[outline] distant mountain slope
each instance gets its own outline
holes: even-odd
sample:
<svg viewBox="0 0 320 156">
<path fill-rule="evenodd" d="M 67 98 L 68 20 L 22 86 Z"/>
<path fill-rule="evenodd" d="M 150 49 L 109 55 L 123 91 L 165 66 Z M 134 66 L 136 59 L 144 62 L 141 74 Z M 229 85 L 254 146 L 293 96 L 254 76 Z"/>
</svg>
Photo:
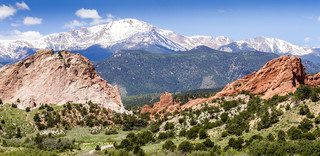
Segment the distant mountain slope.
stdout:
<svg viewBox="0 0 320 156">
<path fill-rule="evenodd" d="M 302 56 L 311 54 L 319 57 L 309 57 L 315 62 L 320 62 L 320 53 L 318 48 L 312 48 L 297 46 L 282 40 L 274 38 L 259 37 L 242 41 L 236 41 L 224 36 L 213 37 L 209 36 L 185 36 L 169 30 L 164 30 L 157 27 L 136 19 L 120 19 L 122 20 L 113 21 L 107 24 L 90 27 L 85 27 L 64 32 L 47 35 L 37 40 L 0 40 L 0 63 L 16 62 L 35 53 L 36 50 L 41 49 L 53 49 L 56 51 L 66 49 L 72 52 L 76 52 L 80 53 L 93 61 L 101 60 L 110 56 L 114 52 L 120 50 L 144 50 L 156 53 L 167 53 L 181 51 L 186 51 L 202 45 L 218 50 L 230 52 L 235 52 L 258 51 L 275 53 L 281 55 L 289 54 Z"/>
<path fill-rule="evenodd" d="M 242 77 L 260 68 L 268 61 L 277 57 L 279 55 L 269 53 L 257 52 L 231 53 L 227 53 L 214 50 L 207 47 L 201 46 L 189 51 L 183 52 L 163 54 L 156 54 L 144 51 L 120 51 L 105 60 L 98 62 L 95 66 L 98 73 L 110 83 L 117 84 L 120 88 L 120 92 L 125 93 L 128 95 L 151 93 L 167 91 L 183 91 L 202 88 L 211 88 L 222 87 L 227 83 Z"/>
<path fill-rule="evenodd" d="M 75 29 L 65 32 L 47 35 L 37 40 L 0 40 L 0 62 L 14 62 L 33 54 L 38 49 L 54 49 L 55 51 L 65 49 L 78 52 L 87 52 L 87 57 L 90 58 L 97 59 L 96 54 L 92 47 L 99 46 L 107 52 L 101 52 L 100 56 L 100 60 L 107 57 L 116 50 L 140 49 L 149 50 L 153 52 L 162 53 L 178 51 L 184 51 L 200 45 L 206 45 L 213 48 L 217 48 L 221 46 L 232 42 L 231 38 L 221 37 L 214 38 L 206 36 L 197 36 L 189 37 L 183 36 L 172 31 L 164 30 L 158 28 L 145 22 L 134 19 L 122 19 L 124 20 L 113 21 L 107 24 L 90 27 L 84 27 L 79 29 Z"/>
</svg>

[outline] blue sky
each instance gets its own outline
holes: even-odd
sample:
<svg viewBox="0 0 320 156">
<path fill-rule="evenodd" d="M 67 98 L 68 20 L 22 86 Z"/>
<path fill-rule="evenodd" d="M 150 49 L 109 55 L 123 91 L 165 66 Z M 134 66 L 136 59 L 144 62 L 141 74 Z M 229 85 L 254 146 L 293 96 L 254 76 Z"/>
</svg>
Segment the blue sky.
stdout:
<svg viewBox="0 0 320 156">
<path fill-rule="evenodd" d="M 135 18 L 156 26 L 160 28 L 174 31 L 183 35 L 208 35 L 213 37 L 223 35 L 238 40 L 262 36 L 279 38 L 301 46 L 313 46 L 320 47 L 320 1 L 314 0 L 218 0 L 113 0 L 26 0 L 22 1 L 6 0 L 0 0 L 0 39 L 9 39 L 24 38 L 35 39 L 51 33 L 56 33 L 83 26 L 89 26 L 106 23 L 112 20 L 128 18 Z"/>
</svg>

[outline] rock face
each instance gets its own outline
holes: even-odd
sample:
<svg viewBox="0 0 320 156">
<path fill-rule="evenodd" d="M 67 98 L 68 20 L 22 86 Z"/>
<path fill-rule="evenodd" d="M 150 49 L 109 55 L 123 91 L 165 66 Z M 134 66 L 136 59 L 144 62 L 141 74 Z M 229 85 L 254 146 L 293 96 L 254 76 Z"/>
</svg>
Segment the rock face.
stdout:
<svg viewBox="0 0 320 156">
<path fill-rule="evenodd" d="M 35 55 L 30 56 L 24 60 L 13 65 L 6 65 L 0 69 L 0 98 L 6 103 L 17 103 L 19 108 L 36 107 L 42 104 L 56 104 L 60 105 L 70 101 L 77 103 L 85 103 L 90 100 L 94 103 L 100 104 L 104 107 L 119 112 L 125 112 L 117 86 L 113 86 L 109 84 L 97 74 L 94 67 L 89 60 L 79 54 L 75 54 L 65 51 L 54 54 L 53 50 L 38 50 Z"/>
<path fill-rule="evenodd" d="M 270 61 L 263 66 L 260 70 L 248 75 L 241 79 L 239 79 L 226 85 L 224 89 L 221 92 L 217 93 L 215 97 L 220 97 L 222 96 L 236 94 L 242 91 L 248 91 L 251 93 L 258 94 L 263 93 L 265 94 L 261 97 L 266 99 L 271 97 L 277 94 L 282 96 L 295 91 L 298 86 L 301 85 L 319 86 L 320 82 L 320 75 L 318 74 L 313 77 L 305 73 L 305 67 L 301 64 L 301 60 L 299 57 L 286 55 Z"/>
<path fill-rule="evenodd" d="M 142 111 L 141 109 L 141 114 L 147 113 L 148 112 L 153 113 L 157 113 L 163 110 L 167 109 L 172 111 L 178 109 L 176 108 L 180 107 L 180 104 L 175 104 L 173 100 L 172 94 L 167 92 L 164 92 L 160 97 L 160 101 L 155 103 L 152 109 L 149 105 L 147 105 L 143 106 Z"/>
</svg>

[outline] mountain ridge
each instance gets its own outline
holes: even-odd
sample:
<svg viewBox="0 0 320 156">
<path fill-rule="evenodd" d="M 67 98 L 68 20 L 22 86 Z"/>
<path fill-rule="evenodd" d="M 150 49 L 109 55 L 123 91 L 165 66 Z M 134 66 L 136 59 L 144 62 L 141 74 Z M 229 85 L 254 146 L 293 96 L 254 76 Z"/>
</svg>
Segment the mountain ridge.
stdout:
<svg viewBox="0 0 320 156">
<path fill-rule="evenodd" d="M 213 37 L 209 36 L 185 36 L 169 30 L 164 30 L 157 27 L 136 19 L 120 19 L 122 20 L 113 21 L 107 24 L 90 27 L 84 27 L 77 29 L 73 29 L 66 32 L 56 33 L 47 35 L 37 40 L 0 40 L 0 62 L 16 62 L 32 54 L 38 49 L 49 49 L 60 50 L 67 49 L 70 51 L 76 51 L 82 53 L 87 52 L 85 56 L 95 61 L 100 58 L 100 60 L 107 57 L 112 53 L 118 50 L 146 50 L 159 53 L 164 53 L 182 51 L 186 51 L 201 45 L 207 46 L 213 49 L 230 52 L 236 52 L 251 51 L 255 50 L 265 52 L 270 52 L 282 55 L 284 54 L 301 55 L 308 55 L 312 54 L 319 57 L 319 52 L 318 48 L 310 48 L 297 46 L 283 40 L 272 38 L 261 37 L 240 41 L 236 41 L 224 36 Z M 101 51 L 104 50 L 107 52 L 101 54 L 101 57 L 94 57 L 89 48 L 96 45 L 101 46 Z"/>
</svg>

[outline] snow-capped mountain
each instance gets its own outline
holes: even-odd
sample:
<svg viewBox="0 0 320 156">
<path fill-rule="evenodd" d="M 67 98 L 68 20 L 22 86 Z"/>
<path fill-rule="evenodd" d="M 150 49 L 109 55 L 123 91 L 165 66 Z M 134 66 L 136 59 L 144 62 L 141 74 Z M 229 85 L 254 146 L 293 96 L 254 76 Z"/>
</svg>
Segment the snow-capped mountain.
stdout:
<svg viewBox="0 0 320 156">
<path fill-rule="evenodd" d="M 278 39 L 274 38 L 258 37 L 257 38 L 249 39 L 242 41 L 238 41 L 228 44 L 229 45 L 224 45 L 218 48 L 220 50 L 230 52 L 241 52 L 251 50 L 255 50 L 265 52 L 269 52 L 279 54 L 281 54 L 304 55 L 309 54 L 313 52 L 313 49 L 311 48 L 297 46 L 283 40 Z"/>
<path fill-rule="evenodd" d="M 112 53 L 118 50 L 139 49 L 149 50 L 148 51 L 161 53 L 166 52 L 185 51 L 203 45 L 211 48 L 229 52 L 239 52 L 251 50 L 255 50 L 280 54 L 284 54 L 303 55 L 310 54 L 314 52 L 312 48 L 300 47 L 279 39 L 262 37 L 240 41 L 234 41 L 231 39 L 224 36 L 215 37 L 205 36 L 184 36 L 172 31 L 161 29 L 142 21 L 135 19 L 121 19 L 123 20 L 113 21 L 107 24 L 90 27 L 84 27 L 79 29 L 75 29 L 65 32 L 47 35 L 37 40 L 0 40 L 0 62 L 14 62 L 19 60 L 34 53 L 36 49 L 50 49 L 59 50 L 66 49 L 70 51 L 83 52 L 84 55 L 90 59 L 90 55 L 98 56 L 98 59 L 102 59 L 108 56 Z M 91 47 L 98 47 L 103 49 L 98 50 Z"/>
<path fill-rule="evenodd" d="M 43 37 L 38 40 L 0 40 L 0 60 L 5 61 L 15 61 L 23 58 L 29 55 L 31 49 L 50 49 L 59 50 L 66 49 L 72 51 L 84 50 L 94 45 L 98 45 L 102 48 L 110 49 L 112 51 L 123 49 L 147 49 L 152 51 L 155 47 L 159 48 L 161 53 L 161 49 L 169 51 L 185 51 L 200 45 L 205 45 L 215 49 L 223 45 L 231 43 L 231 39 L 224 37 L 219 37 L 215 38 L 204 36 L 197 36 L 187 37 L 176 33 L 172 31 L 164 30 L 160 29 L 145 22 L 134 19 L 122 19 L 124 20 L 113 21 L 107 24 L 90 27 L 85 27 L 78 29 L 74 29 L 67 32 L 52 34 Z"/>
</svg>

